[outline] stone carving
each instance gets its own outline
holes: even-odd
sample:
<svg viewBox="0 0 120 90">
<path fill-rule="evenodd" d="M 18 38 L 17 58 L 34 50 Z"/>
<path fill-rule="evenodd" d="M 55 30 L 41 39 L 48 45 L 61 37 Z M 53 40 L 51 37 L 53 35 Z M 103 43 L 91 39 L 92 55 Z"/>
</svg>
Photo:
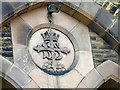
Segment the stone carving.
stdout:
<svg viewBox="0 0 120 90">
<path fill-rule="evenodd" d="M 71 52 L 70 51 L 67 47 L 60 47 L 60 45 L 58 41 L 59 37 L 59 35 L 55 33 L 51 30 L 47 30 L 44 34 L 41 34 L 42 37 L 44 41 L 42 45 L 38 45 L 34 47 L 33 46 L 33 50 L 34 50 L 38 53 L 42 52 L 43 54 L 43 59 L 47 59 L 48 61 L 44 63 L 44 65 L 42 67 L 43 69 L 50 72 L 54 72 L 56 73 L 60 72 L 65 71 L 65 69 L 64 65 L 59 62 L 59 59 L 60 61 L 63 57 L 62 53 L 63 54 L 67 54 L 66 55 Z"/>
</svg>

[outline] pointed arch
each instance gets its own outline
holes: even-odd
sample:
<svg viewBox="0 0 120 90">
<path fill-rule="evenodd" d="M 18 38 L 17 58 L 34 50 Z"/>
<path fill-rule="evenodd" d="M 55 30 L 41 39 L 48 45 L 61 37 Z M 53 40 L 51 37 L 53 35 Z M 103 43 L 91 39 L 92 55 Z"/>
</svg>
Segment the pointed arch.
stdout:
<svg viewBox="0 0 120 90">
<path fill-rule="evenodd" d="M 76 19 L 82 23 L 87 26 L 95 32 L 101 37 L 108 43 L 110 44 L 110 47 L 111 45 L 113 49 L 119 54 L 120 54 L 120 44 L 118 40 L 117 40 L 109 33 L 108 32 L 105 27 L 102 26 L 102 23 L 97 23 L 97 21 L 95 21 L 93 16 L 90 15 L 90 13 L 88 13 L 80 7 L 78 7 L 74 5 L 73 5 L 69 2 L 61 2 L 62 5 L 61 10 L 62 11 L 66 13 Z M 12 13 L 10 13 L 7 17 L 2 19 L 2 23 L 0 24 L 0 26 L 2 26 L 1 24 L 5 24 L 6 22 L 10 21 L 14 18 L 16 18 L 16 17 L 21 15 L 22 14 L 30 11 L 37 8 L 41 7 L 46 6 L 47 3 L 43 2 L 36 2 L 32 3 L 28 3 L 25 5 L 24 5 L 20 8 L 16 10 L 12 11 Z M 99 7 L 97 12 L 99 12 L 99 11 L 101 8 Z"/>
<path fill-rule="evenodd" d="M 110 79 L 114 79 L 113 80 L 120 83 L 119 80 L 120 82 L 120 72 L 119 74 L 120 70 L 120 66 L 112 61 L 110 60 L 107 61 L 103 63 L 97 67 L 91 70 L 84 78 L 81 82 L 78 87 L 81 88 L 85 87 L 88 88 L 97 88 L 101 86 L 102 84 Z"/>
<path fill-rule="evenodd" d="M 10 83 L 16 88 L 22 88 L 26 86 L 28 83 L 29 85 L 29 83 L 31 80 L 31 78 L 22 70 L 17 66 L 6 59 L 4 57 L 0 56 L 0 76 L 6 80 Z"/>
</svg>

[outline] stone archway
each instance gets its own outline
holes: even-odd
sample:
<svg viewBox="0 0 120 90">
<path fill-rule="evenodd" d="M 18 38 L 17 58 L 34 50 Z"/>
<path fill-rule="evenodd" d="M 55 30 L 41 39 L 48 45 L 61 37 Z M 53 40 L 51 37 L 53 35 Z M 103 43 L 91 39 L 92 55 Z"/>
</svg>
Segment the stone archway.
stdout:
<svg viewBox="0 0 120 90">
<path fill-rule="evenodd" d="M 61 11 L 65 12 L 66 13 L 76 19 L 81 22 L 85 25 L 92 29 L 95 32 L 101 37 L 108 43 L 109 43 L 116 52 L 120 53 L 119 50 L 120 52 L 119 47 L 120 45 L 118 41 L 115 41 L 117 40 L 113 38 L 110 33 L 108 33 L 105 27 L 106 27 L 108 26 L 103 27 L 105 23 L 102 22 L 98 23 L 99 21 L 98 22 L 93 19 L 97 18 L 95 16 L 99 13 L 96 13 L 100 11 L 98 10 L 102 10 L 100 9 L 102 8 L 94 3 L 91 3 L 90 6 L 93 5 L 95 5 L 95 8 L 91 8 L 90 10 L 88 9 L 87 11 L 88 6 L 87 8 L 85 7 L 77 7 L 79 6 L 75 4 L 70 2 L 61 2 L 62 6 Z M 14 10 L 14 11 L 10 13 L 10 17 L 8 14 L 8 17 L 4 18 L 1 24 L 4 24 L 12 20 L 18 16 L 27 12 L 31 12 L 29 11 L 36 9 L 40 7 L 46 6 L 46 2 L 43 2 L 44 0 L 41 2 L 35 2 L 26 4 L 26 7 L 21 7 L 20 9 Z M 81 3 L 80 1 L 79 4 Z"/>
<path fill-rule="evenodd" d="M 27 45 L 27 41 L 28 35 L 36 27 L 42 24 L 44 24 L 48 23 L 46 16 L 46 11 L 44 7 L 40 7 L 42 8 L 39 8 L 29 12 L 23 14 L 11 21 L 12 28 L 12 32 L 14 49 L 14 55 L 15 64 L 13 64 L 7 72 L 7 75 L 12 75 L 8 77 L 10 77 L 19 85 L 23 88 L 25 87 L 29 88 L 30 87 L 37 87 L 45 88 L 43 87 L 52 88 L 63 88 L 67 87 L 70 88 L 74 88 L 78 87 L 81 88 L 82 86 L 87 88 L 96 87 L 100 85 L 104 82 L 104 79 L 99 72 L 101 73 L 98 69 L 100 68 L 94 68 L 90 42 L 89 38 L 88 29 L 85 25 L 87 25 L 92 21 L 87 22 L 83 20 L 82 21 L 84 22 L 78 22 L 80 21 L 79 15 L 82 16 L 84 16 L 84 19 L 86 19 L 84 15 L 78 12 L 74 11 L 73 12 L 75 12 L 74 15 L 73 14 L 70 16 L 66 14 L 61 11 L 59 15 L 54 15 L 55 23 L 56 24 L 59 26 L 61 26 L 69 31 L 69 36 L 71 32 L 77 40 L 80 40 L 77 42 L 79 45 L 78 50 L 76 51 L 78 51 L 77 55 L 79 56 L 80 55 L 79 59 L 80 59 L 77 65 L 74 69 L 74 70 L 62 77 L 56 77 L 49 75 L 48 76 L 44 73 L 40 71 L 38 67 L 34 66 L 34 64 L 30 62 L 32 61 L 28 54 L 26 45 Z M 85 81 L 87 80 L 89 81 L 90 80 L 92 75 L 95 76 L 96 76 L 93 80 L 95 83 L 97 80 L 97 83 L 93 85 L 93 83 L 87 82 Z M 17 78 L 19 78 L 19 74 L 22 78 L 24 82 L 20 82 L 22 81 Z M 67 20 L 64 23 L 60 22 L 60 20 Z M 69 82 L 73 82 L 71 81 L 76 82 L 73 84 L 69 84 Z M 87 69 L 84 69 L 86 64 L 87 65 L 88 65 Z M 18 75 L 14 75 L 13 72 L 18 73 Z M 75 78 L 71 78 L 72 76 L 76 76 Z M 74 17 L 75 18 L 79 20 L 79 21 L 75 20 Z M 56 81 L 56 78 L 60 78 L 59 80 L 57 79 Z M 74 19 L 71 17 L 73 15 Z M 113 72 L 110 72 L 110 76 L 111 74 Z M 84 25 L 82 23 L 86 24 Z M 55 84 L 56 82 L 57 84 L 57 85 Z M 108 74 L 107 77 L 109 76 Z M 39 82 L 42 81 L 44 82 Z M 82 35 L 81 33 L 82 31 Z M 89 76 L 89 80 L 88 78 Z M 49 84 L 48 82 L 49 80 Z"/>
<path fill-rule="evenodd" d="M 33 45 L 31 49 L 32 50 L 30 54 L 29 52 L 30 52 L 29 48 L 31 44 L 29 44 L 29 40 L 33 39 L 31 37 L 31 36 L 38 31 L 40 31 L 44 33 L 44 29 L 48 29 L 50 25 L 49 23 L 48 25 L 47 15 L 46 6 L 39 8 L 36 9 L 21 15 L 11 21 L 11 26 L 13 45 L 14 61 L 16 65 L 17 65 L 25 72 L 30 76 L 32 80 L 33 80 L 37 83 L 40 88 L 76 88 L 79 83 L 83 78 L 86 74 L 94 68 L 92 55 L 92 51 L 90 42 L 89 31 L 88 27 L 84 25 L 80 22 L 69 15 L 61 11 L 57 14 L 53 14 L 53 25 L 51 25 L 51 28 L 55 30 L 52 31 L 55 31 L 60 34 L 60 38 L 64 38 L 64 39 L 68 41 L 65 41 L 63 39 L 59 40 L 61 41 L 60 44 L 61 46 L 66 47 L 66 46 L 71 49 L 72 48 L 68 46 L 72 45 L 65 42 L 71 42 L 75 50 L 71 50 L 70 55 L 70 57 L 66 57 L 67 55 L 64 56 L 62 61 L 61 62 L 65 65 L 67 69 L 64 74 L 59 75 L 51 75 L 50 73 L 48 74 L 41 69 L 39 65 L 41 65 L 39 58 L 37 60 L 36 57 L 39 57 L 39 53 L 35 53 L 37 52 L 33 50 Z M 39 41 L 39 38 L 42 38 L 40 34 L 41 33 L 37 33 L 38 37 L 33 40 L 38 43 L 44 39 L 40 39 Z M 74 84 L 69 84 L 69 82 L 71 82 L 74 81 Z M 76 62 L 73 62 L 69 61 L 72 59 Z M 34 63 L 33 60 L 36 61 L 34 60 L 38 61 Z M 72 78 L 70 77 L 75 76 L 77 77 Z M 31 56 L 35 54 L 35 56 L 33 57 Z M 67 37 L 70 39 L 65 39 Z M 69 65 L 71 67 L 68 69 Z M 38 38 L 38 42 L 37 40 Z M 86 66 L 87 64 L 87 68 Z"/>
<path fill-rule="evenodd" d="M 16 83 L 18 82 L 14 82 L 16 81 L 11 78 L 13 77 L 8 77 L 10 76 L 6 74 L 9 70 L 11 66 L 12 68 L 13 63 L 12 63 L 6 59 L 4 57 L 0 56 L 0 67 L 1 65 L 0 72 L 0 76 L 6 80 L 10 83 L 16 88 L 20 88 L 20 86 Z M 2 80 L 1 79 L 1 81 L 2 81 Z"/>
<path fill-rule="evenodd" d="M 24 74 L 24 71 L 14 64 L 7 60 L 1 56 L 0 57 L 0 67 L 1 65 L 0 72 L 0 76 L 6 80 L 16 88 L 22 88 L 20 89 L 25 88 L 31 88 L 29 87 L 34 88 L 38 88 L 37 84 L 33 81 L 31 79 L 25 72 Z M 31 85 L 32 83 L 32 87 Z"/>
<path fill-rule="evenodd" d="M 119 74 L 120 70 L 120 66 L 112 61 L 110 60 L 109 60 L 105 62 L 100 65 L 89 72 L 82 81 L 82 83 L 81 81 L 78 87 L 81 88 L 98 88 L 99 87 L 104 83 L 110 79 L 112 79 L 117 82 L 120 83 L 120 75 Z"/>
</svg>

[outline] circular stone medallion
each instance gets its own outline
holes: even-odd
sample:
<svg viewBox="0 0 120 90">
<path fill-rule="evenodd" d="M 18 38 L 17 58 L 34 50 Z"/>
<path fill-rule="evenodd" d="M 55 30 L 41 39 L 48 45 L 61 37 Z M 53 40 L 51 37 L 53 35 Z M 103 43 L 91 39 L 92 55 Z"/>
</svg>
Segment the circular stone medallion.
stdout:
<svg viewBox="0 0 120 90">
<path fill-rule="evenodd" d="M 54 29 L 50 29 L 50 30 L 47 28 L 43 28 L 45 29 L 41 29 L 35 32 L 32 36 L 29 42 L 29 51 L 32 58 L 34 62 L 39 68 L 45 72 L 49 73 L 50 74 L 56 75 L 60 75 L 64 74 L 69 71 L 72 69 L 70 69 L 74 61 L 75 52 L 74 51 L 73 45 L 70 40 L 66 35 L 61 32 Z"/>
</svg>

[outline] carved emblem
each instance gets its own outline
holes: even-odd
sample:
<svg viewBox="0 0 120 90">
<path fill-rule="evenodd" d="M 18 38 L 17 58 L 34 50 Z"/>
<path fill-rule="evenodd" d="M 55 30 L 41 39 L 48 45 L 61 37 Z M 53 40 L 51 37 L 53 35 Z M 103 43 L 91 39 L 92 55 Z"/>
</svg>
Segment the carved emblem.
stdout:
<svg viewBox="0 0 120 90">
<path fill-rule="evenodd" d="M 44 63 L 43 67 L 42 65 L 42 69 L 43 69 L 50 72 L 54 72 L 56 73 L 61 72 L 66 70 L 63 64 L 62 64 L 58 61 L 60 60 L 64 57 L 63 56 L 62 54 L 66 54 L 66 55 L 71 52 L 70 51 L 67 47 L 60 47 L 60 45 L 58 41 L 59 37 L 60 36 L 51 30 L 49 30 L 47 31 L 43 34 L 43 32 L 41 35 L 43 39 L 43 41 L 44 41 L 42 45 L 38 45 L 34 47 L 33 46 L 33 50 L 34 50 L 38 53 L 42 52 L 43 54 L 43 59 L 47 59 L 48 61 Z"/>
</svg>

